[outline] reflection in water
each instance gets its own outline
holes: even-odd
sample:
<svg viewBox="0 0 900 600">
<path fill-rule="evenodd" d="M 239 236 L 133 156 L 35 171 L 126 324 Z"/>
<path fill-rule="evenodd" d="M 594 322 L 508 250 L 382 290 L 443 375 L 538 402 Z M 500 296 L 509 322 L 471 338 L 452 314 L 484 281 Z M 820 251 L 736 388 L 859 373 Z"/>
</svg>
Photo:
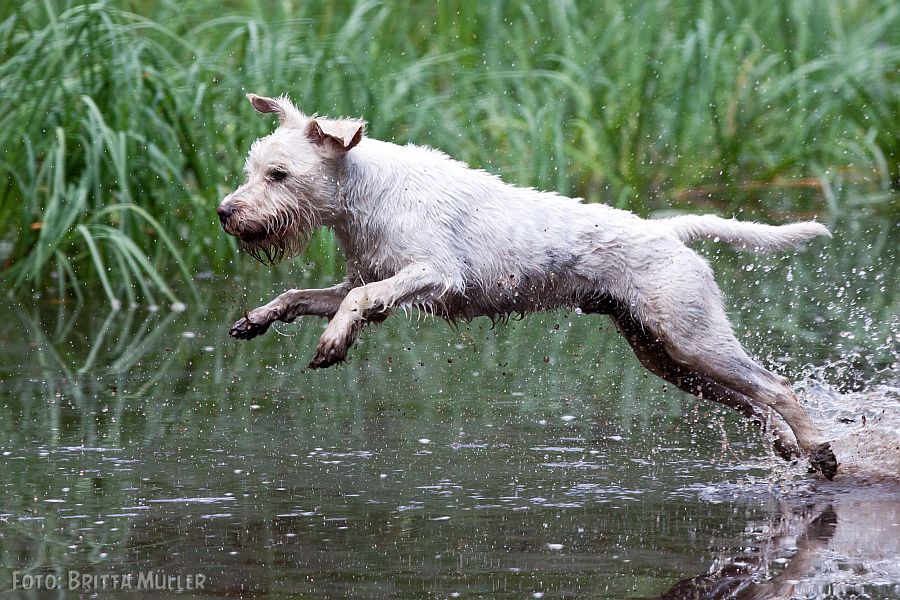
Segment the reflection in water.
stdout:
<svg viewBox="0 0 900 600">
<path fill-rule="evenodd" d="M 736 554 L 725 554 L 715 560 L 704 575 L 680 581 L 659 598 L 668 600 L 685 599 L 775 599 L 833 597 L 896 597 L 900 591 L 900 486 L 894 485 L 860 489 L 854 481 L 804 497 L 780 500 L 780 510 L 763 523 L 749 522 L 745 532 L 752 543 Z M 866 593 L 873 582 L 879 582 L 882 595 Z"/>
<path fill-rule="evenodd" d="M 703 576 L 680 581 L 659 598 L 666 600 L 695 599 L 715 600 L 729 598 L 754 599 L 774 599 L 794 597 L 799 591 L 800 578 L 810 576 L 813 560 L 828 543 L 832 536 L 838 518 L 830 504 L 823 507 L 813 505 L 799 514 L 790 512 L 774 526 L 755 532 L 762 539 L 736 556 L 728 556 L 714 562 L 709 572 Z M 780 563 L 786 567 L 774 573 L 769 570 Z"/>
<path fill-rule="evenodd" d="M 851 377 L 810 374 L 803 399 L 833 438 L 846 474 L 827 484 L 773 457 L 756 429 L 716 406 L 701 404 L 647 375 L 604 319 L 574 314 L 542 315 L 496 331 L 475 322 L 457 333 L 437 323 L 389 322 L 363 340 L 352 364 L 316 373 L 302 368 L 321 328 L 314 320 L 242 345 L 226 338 L 236 307 L 226 301 L 208 313 L 91 312 L 4 305 L 7 322 L 0 324 L 0 466 L 0 591 L 11 592 L 13 574 L 158 572 L 206 575 L 204 590 L 177 596 L 354 597 L 843 598 L 900 597 L 900 486 L 887 480 L 897 471 L 900 405 L 895 374 L 897 319 L 866 319 L 853 341 L 869 368 Z M 815 364 L 828 363 L 813 343 L 767 328 L 756 342 Z M 819 311 L 818 304 L 783 309 L 749 298 L 771 322 L 803 331 Z M 59 593 L 17 589 L 10 598 L 59 598 Z M 871 351 L 859 347 L 869 326 L 879 326 Z M 826 327 L 824 355 L 833 349 Z M 161 590 L 149 597 L 174 597 Z"/>
</svg>

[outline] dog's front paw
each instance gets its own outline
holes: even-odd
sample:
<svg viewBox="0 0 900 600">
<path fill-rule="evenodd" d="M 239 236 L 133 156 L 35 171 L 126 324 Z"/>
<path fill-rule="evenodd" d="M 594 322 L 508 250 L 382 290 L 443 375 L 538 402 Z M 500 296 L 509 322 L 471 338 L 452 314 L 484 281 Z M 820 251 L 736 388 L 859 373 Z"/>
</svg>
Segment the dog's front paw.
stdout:
<svg viewBox="0 0 900 600">
<path fill-rule="evenodd" d="M 253 315 L 257 311 L 252 311 L 236 322 L 231 328 L 229 332 L 229 336 L 239 339 L 249 340 L 265 333 L 271 324 L 272 320 L 265 318 L 261 318 L 261 315 Z"/>
<path fill-rule="evenodd" d="M 341 339 L 323 335 L 318 344 L 315 355 L 309 363 L 309 367 L 314 369 L 319 368 L 327 368 L 337 363 L 345 361 L 347 354 L 349 344 Z"/>
</svg>

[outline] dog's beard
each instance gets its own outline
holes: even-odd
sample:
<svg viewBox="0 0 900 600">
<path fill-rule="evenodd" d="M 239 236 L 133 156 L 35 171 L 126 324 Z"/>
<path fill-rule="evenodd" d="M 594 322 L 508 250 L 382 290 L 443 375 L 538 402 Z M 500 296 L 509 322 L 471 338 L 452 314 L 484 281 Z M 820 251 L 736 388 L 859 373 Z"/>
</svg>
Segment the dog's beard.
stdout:
<svg viewBox="0 0 900 600">
<path fill-rule="evenodd" d="M 302 253 L 308 244 L 310 235 L 302 237 L 283 238 L 277 237 L 269 237 L 249 240 L 241 239 L 239 243 L 242 250 L 261 263 L 268 266 L 275 266 L 284 260 L 292 258 Z"/>
<path fill-rule="evenodd" d="M 289 218 L 281 218 L 270 224 L 265 229 L 257 234 L 253 233 L 238 235 L 240 248 L 249 255 L 263 264 L 269 266 L 275 266 L 284 260 L 298 256 L 305 250 L 315 229 L 321 225 L 320 220 L 311 214 L 293 215 Z"/>
</svg>

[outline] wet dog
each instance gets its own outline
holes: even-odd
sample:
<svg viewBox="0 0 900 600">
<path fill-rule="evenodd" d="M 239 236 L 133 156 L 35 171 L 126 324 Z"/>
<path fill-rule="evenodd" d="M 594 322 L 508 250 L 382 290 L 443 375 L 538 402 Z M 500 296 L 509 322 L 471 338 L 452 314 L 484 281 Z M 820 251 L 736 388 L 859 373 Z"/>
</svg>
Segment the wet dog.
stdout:
<svg viewBox="0 0 900 600">
<path fill-rule="evenodd" d="M 731 406 L 760 421 L 772 423 L 776 447 L 786 457 L 805 451 L 814 467 L 830 480 L 838 468 L 831 447 L 801 407 L 789 381 L 752 361 L 735 338 L 709 264 L 687 246 L 696 239 L 716 239 L 742 250 L 762 252 L 792 248 L 817 236 L 831 235 L 823 225 L 812 221 L 776 226 L 722 219 L 711 215 L 645 220 L 627 211 L 506 184 L 492 174 L 472 169 L 434 149 L 413 145 L 401 146 L 365 137 L 363 121 L 349 119 L 334 120 L 302 114 L 288 99 L 247 96 L 257 112 L 277 114 L 281 125 L 271 134 L 253 142 L 246 164 L 246 181 L 222 201 L 217 210 L 222 226 L 248 253 L 268 264 L 300 253 L 316 227 L 331 227 L 347 260 L 347 279 L 328 289 L 290 290 L 244 316 L 231 329 L 231 336 L 246 340 L 261 334 L 275 321 L 290 322 L 305 314 L 329 318 L 309 366 L 317 369 L 343 361 L 364 324 L 383 321 L 394 309 L 412 307 L 452 320 L 563 308 L 610 315 L 646 368 L 687 392 Z M 782 428 L 772 410 L 784 419 L 791 431 Z"/>
</svg>

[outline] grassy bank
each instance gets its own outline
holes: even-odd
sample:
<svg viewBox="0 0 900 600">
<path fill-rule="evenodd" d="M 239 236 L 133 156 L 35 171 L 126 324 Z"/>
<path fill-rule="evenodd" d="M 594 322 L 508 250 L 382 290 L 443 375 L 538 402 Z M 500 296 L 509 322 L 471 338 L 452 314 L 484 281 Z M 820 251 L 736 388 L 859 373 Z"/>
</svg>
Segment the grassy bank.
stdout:
<svg viewBox="0 0 900 600">
<path fill-rule="evenodd" d="M 194 277 L 233 272 L 240 262 L 234 244 L 219 231 L 213 207 L 239 180 L 243 157 L 251 141 L 271 128 L 272 120 L 252 113 L 243 93 L 290 94 L 305 111 L 365 117 L 375 137 L 429 144 L 512 181 L 651 213 L 673 209 L 734 212 L 749 208 L 775 221 L 786 213 L 814 213 L 834 219 L 873 209 L 897 220 L 900 149 L 896 124 L 900 121 L 900 9 L 893 1 L 809 0 L 778 4 L 676 0 L 657 2 L 530 3 L 459 0 L 444 3 L 234 1 L 226 2 L 111 2 L 89 4 L 48 0 L 0 7 L 0 261 L 4 286 L 67 298 L 104 292 L 112 304 L 191 301 Z M 332 269 L 336 257 L 327 235 L 316 238 L 309 257 Z"/>
</svg>

